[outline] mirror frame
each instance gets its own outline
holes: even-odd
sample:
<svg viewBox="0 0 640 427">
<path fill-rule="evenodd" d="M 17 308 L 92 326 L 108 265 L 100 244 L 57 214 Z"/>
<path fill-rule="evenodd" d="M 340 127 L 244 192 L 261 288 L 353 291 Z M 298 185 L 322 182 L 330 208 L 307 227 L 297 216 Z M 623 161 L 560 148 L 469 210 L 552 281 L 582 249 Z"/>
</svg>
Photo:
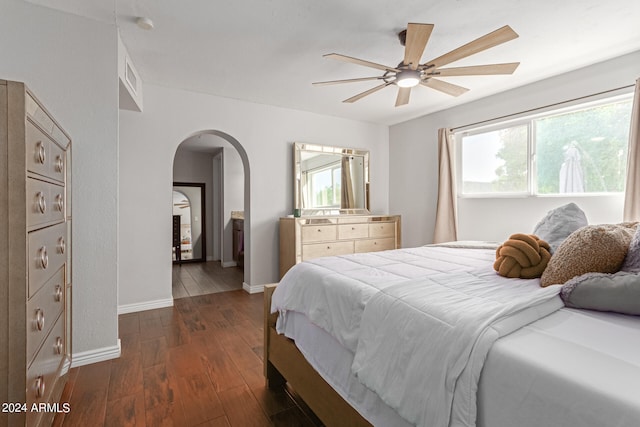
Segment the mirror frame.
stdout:
<svg viewBox="0 0 640 427">
<path fill-rule="evenodd" d="M 370 186 L 369 159 L 370 154 L 368 150 L 329 146 L 299 142 L 293 142 L 293 169 L 294 191 L 294 216 L 336 215 L 366 215 L 370 214 L 370 203 L 369 190 Z M 364 189 L 365 208 L 348 209 L 336 208 L 302 208 L 301 167 L 301 156 L 302 152 L 313 152 L 329 154 L 337 154 L 343 156 L 362 156 L 364 160 Z"/>
<path fill-rule="evenodd" d="M 201 211 L 193 213 L 193 207 L 191 211 L 192 216 L 199 215 L 201 219 L 201 253 L 199 257 L 185 260 L 173 261 L 173 263 L 180 264 L 194 262 L 206 262 L 206 212 L 205 208 L 206 200 L 205 183 L 179 182 L 173 182 L 173 191 L 181 191 L 179 187 L 199 188 L 198 195 L 200 199 Z"/>
</svg>

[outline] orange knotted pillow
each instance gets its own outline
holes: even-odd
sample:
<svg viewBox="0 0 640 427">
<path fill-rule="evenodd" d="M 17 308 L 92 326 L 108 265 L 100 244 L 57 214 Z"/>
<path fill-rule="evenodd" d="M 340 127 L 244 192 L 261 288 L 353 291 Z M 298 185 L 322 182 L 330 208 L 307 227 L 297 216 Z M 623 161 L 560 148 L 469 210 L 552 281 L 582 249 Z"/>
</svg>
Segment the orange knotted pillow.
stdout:
<svg viewBox="0 0 640 427">
<path fill-rule="evenodd" d="M 528 279 L 540 277 L 544 271 L 551 257 L 549 244 L 535 235 L 519 233 L 510 236 L 496 251 L 496 260 L 493 266 L 499 275 L 510 278 L 523 278 Z"/>
</svg>

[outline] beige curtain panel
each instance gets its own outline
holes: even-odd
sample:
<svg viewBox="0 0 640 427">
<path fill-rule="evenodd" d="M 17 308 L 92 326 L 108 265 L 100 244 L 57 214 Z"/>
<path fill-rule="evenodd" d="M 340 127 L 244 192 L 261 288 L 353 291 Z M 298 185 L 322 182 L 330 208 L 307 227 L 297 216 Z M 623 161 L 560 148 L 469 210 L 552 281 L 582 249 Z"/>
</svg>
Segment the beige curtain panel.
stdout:
<svg viewBox="0 0 640 427">
<path fill-rule="evenodd" d="M 640 221 L 640 78 L 636 81 L 629 136 L 629 140 L 627 170 L 625 198 L 623 217 L 623 221 Z"/>
<path fill-rule="evenodd" d="M 341 208 L 344 209 L 355 208 L 355 200 L 354 196 L 351 169 L 352 158 L 348 156 L 343 156 L 341 166 L 341 177 L 342 181 L 341 186 Z"/>
<path fill-rule="evenodd" d="M 441 128 L 438 132 L 439 168 L 438 201 L 437 199 L 436 217 L 433 243 L 439 243 L 453 241 L 457 241 L 457 210 L 456 187 L 455 160 L 455 144 L 453 134 L 449 129 Z"/>
</svg>

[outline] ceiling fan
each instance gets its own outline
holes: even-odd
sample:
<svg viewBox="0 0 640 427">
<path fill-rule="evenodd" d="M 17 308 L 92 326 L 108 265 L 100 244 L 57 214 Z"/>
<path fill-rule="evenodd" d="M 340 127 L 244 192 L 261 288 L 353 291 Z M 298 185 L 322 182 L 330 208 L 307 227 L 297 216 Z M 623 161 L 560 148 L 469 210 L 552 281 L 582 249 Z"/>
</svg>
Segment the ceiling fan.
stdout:
<svg viewBox="0 0 640 427">
<path fill-rule="evenodd" d="M 174 201 L 174 206 L 179 208 L 182 209 L 189 208 L 190 206 L 190 204 L 188 200 L 186 199 L 184 199 L 177 202 Z"/>
<path fill-rule="evenodd" d="M 395 107 L 408 104 L 412 87 L 420 85 L 431 88 L 452 96 L 459 96 L 470 89 L 435 78 L 436 77 L 512 74 L 518 66 L 519 62 L 448 68 L 440 68 L 446 65 L 519 37 L 508 25 L 476 39 L 437 58 L 421 64 L 420 61 L 434 26 L 433 24 L 408 23 L 407 29 L 398 34 L 401 44 L 405 46 L 404 58 L 396 67 L 392 67 L 335 53 L 327 54 L 324 57 L 360 65 L 384 71 L 384 75 L 378 76 L 319 82 L 312 83 L 316 85 L 327 85 L 374 80 L 382 81 L 381 84 L 347 99 L 342 102 L 353 103 L 390 85 L 398 85 L 398 92 Z"/>
</svg>

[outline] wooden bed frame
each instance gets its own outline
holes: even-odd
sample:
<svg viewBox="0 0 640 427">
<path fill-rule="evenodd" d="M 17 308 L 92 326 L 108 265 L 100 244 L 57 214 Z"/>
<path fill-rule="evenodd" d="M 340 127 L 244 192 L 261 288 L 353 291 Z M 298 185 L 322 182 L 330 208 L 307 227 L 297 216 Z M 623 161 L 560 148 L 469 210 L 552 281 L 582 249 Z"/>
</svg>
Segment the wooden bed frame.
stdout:
<svg viewBox="0 0 640 427">
<path fill-rule="evenodd" d="M 314 413 L 327 427 L 339 426 L 360 427 L 371 427 L 372 425 L 366 420 L 329 385 L 314 369 L 307 361 L 295 345 L 294 341 L 277 333 L 275 329 L 277 314 L 270 314 L 272 295 L 277 285 L 265 285 L 264 290 L 264 373 L 268 388 L 282 387 L 286 382 L 295 390 Z"/>
</svg>

